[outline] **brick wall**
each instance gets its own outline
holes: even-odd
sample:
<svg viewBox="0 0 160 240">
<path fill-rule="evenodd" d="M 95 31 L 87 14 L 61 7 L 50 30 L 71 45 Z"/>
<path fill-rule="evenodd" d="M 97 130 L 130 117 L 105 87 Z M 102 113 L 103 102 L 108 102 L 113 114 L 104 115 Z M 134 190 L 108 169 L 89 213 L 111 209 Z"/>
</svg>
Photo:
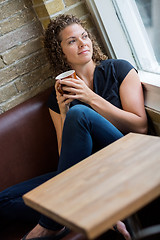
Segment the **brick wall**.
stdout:
<svg viewBox="0 0 160 240">
<path fill-rule="evenodd" d="M 48 24 L 49 20 L 61 13 L 65 13 L 74 14 L 81 18 L 87 20 L 88 27 L 94 31 L 95 30 L 89 13 L 83 0 L 54 0 L 50 1 L 40 0 L 0 0 L 0 78 L 0 114 L 33 96 L 47 88 L 53 84 L 53 76 L 52 78 L 48 62 L 45 55 L 42 44 L 42 38 L 43 30 Z"/>
<path fill-rule="evenodd" d="M 49 22 L 49 21 L 56 16 L 61 13 L 73 14 L 77 16 L 78 17 L 86 18 L 90 25 L 90 18 L 89 20 L 88 15 L 89 13 L 87 7 L 86 9 L 85 1 L 79 0 L 48 0 L 50 1 L 42 0 L 33 0 L 33 6 L 37 15 L 45 29 Z"/>
</svg>

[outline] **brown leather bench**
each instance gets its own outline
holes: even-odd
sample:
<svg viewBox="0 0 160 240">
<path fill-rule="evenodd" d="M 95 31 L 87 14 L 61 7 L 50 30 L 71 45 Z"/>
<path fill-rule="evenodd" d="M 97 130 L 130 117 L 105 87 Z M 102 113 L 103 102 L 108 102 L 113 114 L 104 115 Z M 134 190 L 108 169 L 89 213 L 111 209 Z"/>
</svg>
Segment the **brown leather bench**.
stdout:
<svg viewBox="0 0 160 240">
<path fill-rule="evenodd" d="M 56 170 L 58 162 L 58 155 L 56 135 L 53 123 L 50 117 L 46 102 L 51 91 L 51 88 L 45 91 L 8 111 L 0 115 L 0 191 L 15 184 L 34 177 L 48 172 Z M 32 226 L 25 225 L 21 223 L 15 222 L 12 225 L 4 227 L 3 231 L 0 231 L 0 239 L 5 240 L 19 240 L 24 234 L 30 230 Z M 81 236 L 72 232 L 65 239 L 82 239 Z"/>
<path fill-rule="evenodd" d="M 17 106 L 1 115 L 0 116 L 0 166 L 1 164 L 0 173 L 0 191 L 12 185 L 17 183 L 47 172 L 56 169 L 58 161 L 57 147 L 55 130 L 53 124 L 49 115 L 47 107 L 45 103 L 51 90 L 50 88 L 41 94 Z"/>
</svg>

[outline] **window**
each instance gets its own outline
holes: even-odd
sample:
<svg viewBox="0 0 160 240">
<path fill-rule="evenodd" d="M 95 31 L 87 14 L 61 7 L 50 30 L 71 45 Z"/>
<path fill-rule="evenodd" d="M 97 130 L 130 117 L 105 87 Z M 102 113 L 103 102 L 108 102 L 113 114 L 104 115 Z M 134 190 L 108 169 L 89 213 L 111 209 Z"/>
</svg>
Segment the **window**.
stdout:
<svg viewBox="0 0 160 240">
<path fill-rule="evenodd" d="M 112 0 L 115 10 L 119 18 L 121 23 L 132 52 L 135 58 L 138 68 L 146 71 L 156 73 L 160 73 L 160 67 L 155 53 L 159 51 L 154 51 L 154 47 L 158 49 L 158 41 L 155 42 L 156 25 L 156 21 L 153 21 L 153 15 L 157 20 L 159 18 L 157 14 L 155 17 L 156 11 L 154 15 L 152 14 L 153 5 L 158 8 L 160 8 L 160 1 L 158 5 L 157 1 L 151 0 L 129 0 L 125 1 L 119 0 Z M 158 27 L 157 30 L 160 34 Z M 151 3 L 155 3 L 153 4 L 151 6 Z"/>
<path fill-rule="evenodd" d="M 153 48 L 156 59 L 159 65 L 160 65 L 160 31 L 159 27 L 160 21 L 160 17 L 159 13 L 160 9 L 160 1 L 154 0 L 135 0 L 140 14 L 144 25 L 150 41 Z"/>
<path fill-rule="evenodd" d="M 99 30 L 101 36 L 105 47 L 108 53 L 111 58 L 120 58 L 128 60 L 131 63 L 138 69 L 140 78 L 144 86 L 145 90 L 145 102 L 146 106 L 153 108 L 156 110 L 160 111 L 160 61 L 159 57 L 160 47 L 160 31 L 158 25 L 159 20 L 160 0 L 90 0 L 86 0 L 89 9 L 93 17 L 98 30 Z"/>
</svg>

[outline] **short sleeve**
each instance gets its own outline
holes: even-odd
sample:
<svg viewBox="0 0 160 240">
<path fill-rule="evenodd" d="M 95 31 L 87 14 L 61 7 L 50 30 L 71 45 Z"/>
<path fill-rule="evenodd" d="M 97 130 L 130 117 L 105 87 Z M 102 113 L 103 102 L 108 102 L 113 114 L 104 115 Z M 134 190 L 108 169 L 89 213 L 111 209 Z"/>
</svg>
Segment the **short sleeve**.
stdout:
<svg viewBox="0 0 160 240">
<path fill-rule="evenodd" d="M 137 71 L 132 64 L 125 60 L 124 60 L 119 59 L 115 61 L 116 65 L 115 63 L 115 69 L 117 77 L 120 83 L 122 83 L 122 82 L 127 75 L 130 71 L 130 70 L 135 69 L 136 73 Z"/>
<path fill-rule="evenodd" d="M 48 99 L 47 104 L 48 107 L 52 110 L 58 113 L 60 113 L 59 107 L 57 101 L 56 96 L 56 92 L 54 86 L 51 94 Z"/>
</svg>

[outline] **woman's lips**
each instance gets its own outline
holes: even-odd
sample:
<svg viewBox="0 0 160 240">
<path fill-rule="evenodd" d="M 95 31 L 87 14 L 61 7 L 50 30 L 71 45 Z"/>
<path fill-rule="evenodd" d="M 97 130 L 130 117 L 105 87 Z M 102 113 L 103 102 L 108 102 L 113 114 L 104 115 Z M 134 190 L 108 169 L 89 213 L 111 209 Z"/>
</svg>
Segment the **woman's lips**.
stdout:
<svg viewBox="0 0 160 240">
<path fill-rule="evenodd" d="M 78 54 L 78 55 L 88 53 L 90 51 L 88 50 L 84 50 L 79 53 Z"/>
</svg>

